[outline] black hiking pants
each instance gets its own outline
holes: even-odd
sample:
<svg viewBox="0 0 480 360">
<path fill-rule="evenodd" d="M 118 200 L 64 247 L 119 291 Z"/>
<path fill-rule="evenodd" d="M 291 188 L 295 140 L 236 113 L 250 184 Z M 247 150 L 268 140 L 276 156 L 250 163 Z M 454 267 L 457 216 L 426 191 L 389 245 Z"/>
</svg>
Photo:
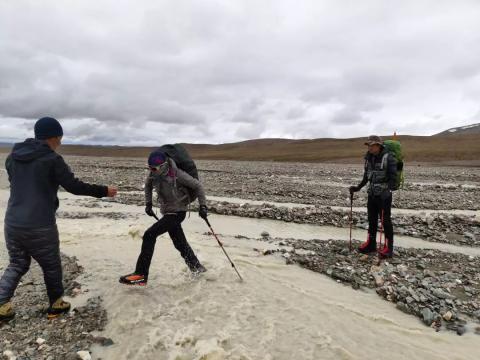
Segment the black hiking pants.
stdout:
<svg viewBox="0 0 480 360">
<path fill-rule="evenodd" d="M 376 249 L 376 241 L 378 228 L 378 224 L 382 222 L 382 211 L 383 213 L 383 228 L 386 241 L 390 251 L 393 249 L 393 227 L 391 217 L 392 193 L 387 193 L 377 196 L 369 195 L 367 204 L 369 225 L 368 234 L 369 248 Z"/>
<path fill-rule="evenodd" d="M 188 243 L 182 228 L 181 224 L 184 220 L 186 216 L 186 212 L 179 212 L 171 214 L 166 214 L 157 222 L 144 233 L 141 252 L 138 258 L 135 273 L 144 275 L 148 279 L 149 270 L 154 251 L 156 240 L 159 236 L 167 232 L 172 240 L 175 247 L 181 254 L 190 270 L 194 270 L 200 265 L 199 261 Z"/>
<path fill-rule="evenodd" d="M 5 234 L 6 246 L 8 251 L 10 262 L 0 280 L 0 304 L 6 303 L 12 298 L 17 287 L 21 279 L 29 270 L 32 258 L 37 261 L 43 271 L 44 279 L 49 299 L 51 305 L 59 298 L 63 296 L 64 290 L 62 280 L 62 268 L 60 255 L 58 230 L 56 225 L 42 228 L 30 229 L 12 227 L 5 224 L 4 232 Z"/>
</svg>

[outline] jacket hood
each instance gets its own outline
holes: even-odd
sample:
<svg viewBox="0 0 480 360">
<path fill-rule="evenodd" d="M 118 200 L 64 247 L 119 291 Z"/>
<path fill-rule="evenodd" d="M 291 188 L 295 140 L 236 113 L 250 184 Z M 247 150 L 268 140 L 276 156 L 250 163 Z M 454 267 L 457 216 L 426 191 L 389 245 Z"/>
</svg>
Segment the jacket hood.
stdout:
<svg viewBox="0 0 480 360">
<path fill-rule="evenodd" d="M 28 139 L 23 142 L 15 144 L 12 151 L 11 155 L 14 160 L 22 162 L 29 162 L 44 156 L 52 153 L 53 151 L 48 145 L 48 144 L 43 141 L 35 139 Z"/>
</svg>

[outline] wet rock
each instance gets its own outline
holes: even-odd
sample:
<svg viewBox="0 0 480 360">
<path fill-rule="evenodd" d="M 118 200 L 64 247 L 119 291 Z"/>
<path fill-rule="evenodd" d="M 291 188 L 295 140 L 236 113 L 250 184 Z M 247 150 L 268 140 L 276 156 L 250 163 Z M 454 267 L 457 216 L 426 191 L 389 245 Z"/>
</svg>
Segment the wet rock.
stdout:
<svg viewBox="0 0 480 360">
<path fill-rule="evenodd" d="M 263 238 L 267 238 L 271 236 L 270 235 L 267 231 L 263 231 L 261 234 L 262 239 Z"/>
<path fill-rule="evenodd" d="M 454 299 L 454 296 L 440 289 L 432 289 L 432 294 L 438 298 L 443 299 Z"/>
<path fill-rule="evenodd" d="M 402 302 L 398 302 L 396 305 L 397 309 L 398 309 L 403 312 L 407 314 L 409 314 L 411 313 L 410 309 L 406 304 Z"/>
<path fill-rule="evenodd" d="M 379 287 L 383 286 L 385 282 L 385 281 L 382 275 L 380 274 L 375 273 L 373 274 L 372 274 L 374 278 L 376 286 Z"/>
<path fill-rule="evenodd" d="M 112 339 L 104 337 L 94 337 L 93 341 L 98 344 L 104 347 L 106 347 L 114 345 L 114 341 Z"/>
<path fill-rule="evenodd" d="M 467 332 L 465 331 L 467 331 L 465 326 L 464 325 L 460 325 L 457 327 L 457 331 L 456 331 L 459 336 L 461 336 Z"/>
<path fill-rule="evenodd" d="M 425 308 L 421 310 L 422 319 L 424 323 L 428 326 L 431 326 L 435 319 L 435 316 L 433 312 L 428 308 Z"/>
</svg>

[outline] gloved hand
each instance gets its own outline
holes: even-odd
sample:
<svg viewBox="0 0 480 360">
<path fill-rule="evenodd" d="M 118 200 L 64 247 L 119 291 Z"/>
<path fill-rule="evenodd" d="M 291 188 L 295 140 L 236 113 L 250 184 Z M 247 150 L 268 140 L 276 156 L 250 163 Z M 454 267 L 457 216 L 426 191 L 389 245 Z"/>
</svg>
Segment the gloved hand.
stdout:
<svg viewBox="0 0 480 360">
<path fill-rule="evenodd" d="M 147 203 L 145 209 L 146 214 L 152 217 L 156 215 L 155 214 L 152 207 L 152 203 Z"/>
<path fill-rule="evenodd" d="M 206 220 L 208 215 L 208 210 L 207 206 L 203 205 L 201 205 L 199 209 L 199 215 L 202 219 Z"/>
<path fill-rule="evenodd" d="M 360 188 L 357 186 L 350 186 L 349 191 L 352 194 L 356 192 L 360 191 Z"/>
</svg>

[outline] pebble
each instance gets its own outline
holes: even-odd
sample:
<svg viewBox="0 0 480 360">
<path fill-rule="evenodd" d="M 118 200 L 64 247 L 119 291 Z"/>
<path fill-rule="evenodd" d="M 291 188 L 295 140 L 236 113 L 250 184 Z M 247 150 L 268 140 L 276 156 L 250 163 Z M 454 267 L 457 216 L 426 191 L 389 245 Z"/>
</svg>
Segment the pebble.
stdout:
<svg viewBox="0 0 480 360">
<path fill-rule="evenodd" d="M 77 352 L 77 355 L 80 360 L 90 360 L 92 359 L 91 354 L 87 351 L 81 351 Z"/>
<path fill-rule="evenodd" d="M 14 353 L 12 351 L 8 350 L 7 350 L 3 352 L 3 356 L 5 357 L 9 360 L 14 360 L 15 358 Z"/>
<path fill-rule="evenodd" d="M 382 275 L 375 273 L 373 275 L 375 282 L 376 286 L 379 287 L 383 286 L 385 282 L 385 281 Z"/>
<path fill-rule="evenodd" d="M 466 333 L 466 327 L 462 325 L 459 325 L 457 329 L 457 333 L 460 337 L 461 336 Z"/>
<path fill-rule="evenodd" d="M 443 316 L 443 319 L 446 321 L 450 321 L 452 319 L 453 315 L 451 311 L 446 312 Z"/>
<path fill-rule="evenodd" d="M 82 291 L 82 290 L 78 288 L 74 288 L 72 291 L 72 295 L 75 296 L 79 295 Z"/>
</svg>

